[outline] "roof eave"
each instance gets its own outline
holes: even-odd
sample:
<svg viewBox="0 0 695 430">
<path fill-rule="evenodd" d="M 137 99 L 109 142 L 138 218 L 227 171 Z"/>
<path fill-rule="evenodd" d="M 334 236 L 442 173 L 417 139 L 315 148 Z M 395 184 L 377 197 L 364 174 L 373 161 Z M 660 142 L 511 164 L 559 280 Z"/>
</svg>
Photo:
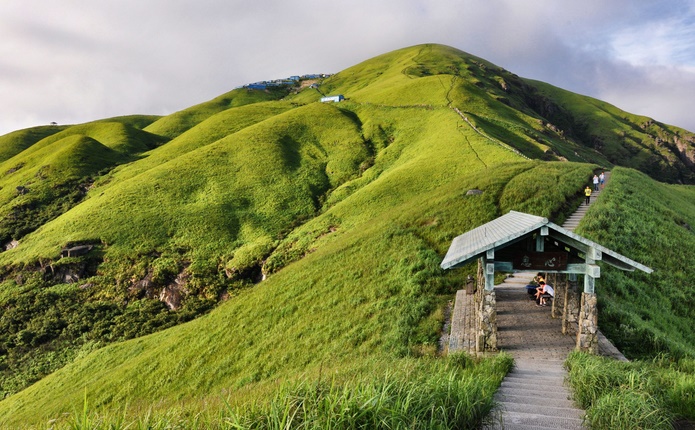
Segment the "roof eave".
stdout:
<svg viewBox="0 0 695 430">
<path fill-rule="evenodd" d="M 637 262 L 605 247 L 597 243 L 583 237 L 556 224 L 549 222 L 548 227 L 557 232 L 583 244 L 589 247 L 595 248 L 604 254 L 616 260 L 621 263 L 616 264 L 605 260 L 601 260 L 611 265 L 622 270 L 633 271 L 636 269 L 640 270 L 650 275 L 654 270 L 647 266 Z"/>
</svg>

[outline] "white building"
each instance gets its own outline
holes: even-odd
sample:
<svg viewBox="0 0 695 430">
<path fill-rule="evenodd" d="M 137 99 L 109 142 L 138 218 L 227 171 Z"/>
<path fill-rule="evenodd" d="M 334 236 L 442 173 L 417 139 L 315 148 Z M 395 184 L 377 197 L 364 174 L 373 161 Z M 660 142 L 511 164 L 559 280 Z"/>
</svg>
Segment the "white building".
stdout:
<svg viewBox="0 0 695 430">
<path fill-rule="evenodd" d="M 323 103 L 330 102 L 339 102 L 344 100 L 344 96 L 341 94 L 333 96 L 322 97 L 320 101 Z"/>
</svg>

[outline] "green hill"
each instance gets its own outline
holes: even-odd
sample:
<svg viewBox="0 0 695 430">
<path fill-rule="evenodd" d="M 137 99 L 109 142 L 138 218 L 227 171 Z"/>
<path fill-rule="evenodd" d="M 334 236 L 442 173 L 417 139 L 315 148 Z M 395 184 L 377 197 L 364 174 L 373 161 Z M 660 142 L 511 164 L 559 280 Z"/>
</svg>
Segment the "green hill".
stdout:
<svg viewBox="0 0 695 430">
<path fill-rule="evenodd" d="M 319 82 L 323 94 L 344 94 L 346 102 L 322 105 L 315 89 L 281 88 L 265 91 L 242 88 L 165 117 L 126 116 L 81 125 L 31 129 L 0 137 L 0 153 L 8 157 L 0 166 L 0 227 L 7 250 L 0 254 L 0 394 L 0 424 L 40 423 L 81 408 L 85 392 L 95 414 L 137 414 L 152 408 L 157 416 L 220 411 L 255 400 L 261 406 L 288 383 L 329 379 L 349 387 L 389 377 L 418 379 L 441 374 L 437 348 L 446 303 L 474 269 L 442 273 L 438 265 L 453 237 L 513 209 L 561 220 L 579 204 L 581 189 L 596 168 L 620 165 L 646 172 L 616 168 L 602 210 L 583 225 L 583 234 L 663 271 L 677 264 L 680 270 L 650 279 L 605 272 L 615 285 L 602 300 L 602 328 L 635 357 L 663 353 L 683 358 L 695 354 L 695 339 L 687 334 L 670 335 L 669 327 L 683 328 L 692 317 L 686 286 L 667 298 L 674 310 L 664 322 L 655 322 L 661 309 L 633 300 L 650 289 L 687 280 L 692 266 L 663 255 L 691 240 L 694 214 L 691 185 L 667 185 L 653 180 L 693 184 L 695 171 L 689 161 L 695 138 L 687 131 L 629 114 L 602 102 L 519 77 L 488 62 L 447 46 L 423 45 L 395 51 L 358 64 Z M 466 363 L 471 372 L 488 372 L 479 398 L 485 401 L 470 416 L 470 426 L 479 425 L 504 365 Z M 61 251 L 88 244 L 85 254 L 60 258 Z M 622 229 L 643 224 L 654 228 L 645 237 Z M 636 339 L 645 336 L 652 340 L 640 346 Z"/>
<path fill-rule="evenodd" d="M 18 154 L 40 140 L 64 129 L 64 127 L 54 126 L 45 126 L 43 127 L 36 127 L 13 132 L 0 137 L 0 162 L 3 162 Z"/>
</svg>

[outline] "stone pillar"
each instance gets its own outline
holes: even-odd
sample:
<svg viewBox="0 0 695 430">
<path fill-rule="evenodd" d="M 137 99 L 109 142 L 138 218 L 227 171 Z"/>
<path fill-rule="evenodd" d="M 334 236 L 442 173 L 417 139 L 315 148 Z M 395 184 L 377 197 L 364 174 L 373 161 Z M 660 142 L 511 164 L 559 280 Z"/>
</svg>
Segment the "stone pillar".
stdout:
<svg viewBox="0 0 695 430">
<path fill-rule="evenodd" d="M 580 309 L 580 298 L 578 288 L 578 284 L 576 275 L 569 274 L 567 282 L 563 306 L 563 315 L 562 334 L 573 335 L 577 333 L 578 321 Z"/>
<path fill-rule="evenodd" d="M 476 345 L 476 350 L 480 352 L 497 351 L 497 333 L 496 310 L 496 296 L 494 291 L 489 291 L 483 290 L 482 299 L 478 308 L 479 322 L 479 328 Z"/>
<path fill-rule="evenodd" d="M 587 352 L 594 354 L 598 354 L 598 340 L 597 297 L 595 293 L 582 293 L 581 300 L 581 305 L 579 317 L 579 326 L 577 334 L 577 339 L 576 350 Z"/>
</svg>

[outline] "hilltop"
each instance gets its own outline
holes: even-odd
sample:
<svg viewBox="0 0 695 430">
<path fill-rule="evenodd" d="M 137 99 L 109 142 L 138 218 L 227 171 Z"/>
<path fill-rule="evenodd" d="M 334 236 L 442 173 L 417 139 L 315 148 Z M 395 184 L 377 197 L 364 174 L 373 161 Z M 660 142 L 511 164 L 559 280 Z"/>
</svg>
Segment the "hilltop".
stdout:
<svg viewBox="0 0 695 430">
<path fill-rule="evenodd" d="M 659 308 L 626 306 L 649 287 L 688 280 L 695 264 L 688 255 L 672 273 L 673 256 L 692 242 L 695 134 L 593 99 L 521 77 L 465 52 L 439 45 L 421 45 L 384 54 L 317 81 L 318 89 L 286 86 L 235 89 L 212 100 L 164 117 L 134 115 L 69 126 L 37 127 L 0 136 L 0 271 L 0 391 L 8 397 L 0 402 L 0 423 L 47 419 L 78 408 L 86 391 L 96 409 L 112 412 L 127 405 L 138 411 L 177 402 L 267 400 L 282 382 L 333 375 L 341 381 L 359 377 L 382 377 L 385 369 L 431 371 L 447 302 L 474 268 L 442 273 L 439 263 L 453 237 L 513 209 L 562 221 L 581 201 L 580 189 L 597 168 L 614 168 L 615 195 L 582 233 L 664 272 L 654 279 L 628 279 L 606 270 L 616 289 L 607 289 L 603 328 L 636 356 L 665 353 L 680 357 L 693 355 L 695 339 L 688 333 L 668 334 L 669 327 L 681 327 L 693 318 L 687 285 L 673 297 L 668 322 L 656 321 Z M 340 103 L 319 103 L 320 93 L 345 96 Z M 653 235 L 643 236 L 638 226 L 650 227 Z"/>
</svg>

